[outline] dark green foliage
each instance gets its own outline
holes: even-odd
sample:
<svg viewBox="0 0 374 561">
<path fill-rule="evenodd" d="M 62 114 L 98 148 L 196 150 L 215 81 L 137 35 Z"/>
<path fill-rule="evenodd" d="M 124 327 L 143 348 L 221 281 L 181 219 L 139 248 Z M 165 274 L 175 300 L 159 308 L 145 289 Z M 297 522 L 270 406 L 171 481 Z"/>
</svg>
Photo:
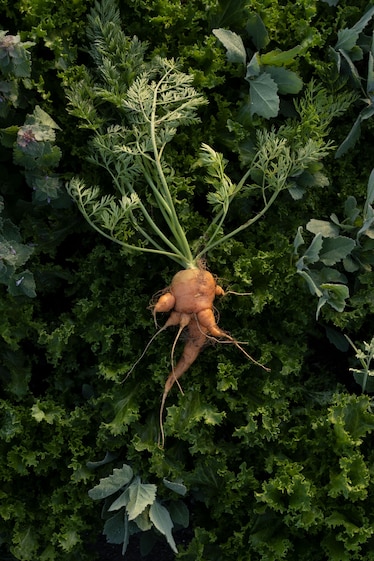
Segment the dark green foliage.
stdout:
<svg viewBox="0 0 374 561">
<path fill-rule="evenodd" d="M 104 176 L 86 160 L 90 129 L 77 129 L 77 117 L 68 113 L 65 91 L 97 71 L 88 54 L 95 38 L 97 58 L 109 51 L 119 62 L 106 72 L 114 95 L 110 101 L 89 88 L 80 94 L 110 121 L 126 92 L 117 79 L 130 83 L 144 59 L 124 57 L 115 36 L 109 44 L 100 42 L 99 28 L 88 40 L 85 33 L 93 1 L 5 0 L 0 7 L 3 30 L 0 41 L 8 42 L 0 60 L 1 129 L 0 306 L 0 558 L 27 561 L 93 561 L 87 547 L 104 529 L 112 542 L 127 543 L 124 529 L 150 528 L 147 518 L 129 527 L 124 520 L 131 510 L 128 501 L 114 511 L 102 510 L 90 491 L 126 465 L 133 477 L 111 496 L 115 501 L 127 485 L 157 491 L 157 501 L 169 510 L 179 558 L 188 561 L 373 561 L 373 448 L 372 373 L 373 300 L 372 243 L 372 119 L 366 119 L 356 143 L 338 160 L 332 147 L 342 145 L 363 107 L 329 56 L 345 35 L 353 41 L 341 70 L 357 69 L 368 100 L 371 80 L 371 18 L 356 38 L 351 27 L 373 8 L 365 2 L 273 1 L 191 0 L 123 0 L 118 4 L 126 35 L 146 43 L 148 56 L 177 57 L 182 71 L 195 77 L 193 85 L 210 103 L 199 110 L 200 123 L 181 129 L 170 155 L 183 199 L 180 206 L 183 222 L 197 241 L 208 218 L 205 175 L 213 169 L 194 166 L 203 141 L 224 155 L 226 172 L 235 183 L 252 157 L 257 128 L 282 137 L 296 150 L 310 138 L 330 147 L 322 168 L 320 162 L 297 176 L 257 225 L 218 245 L 208 256 L 208 266 L 225 288 L 247 296 L 229 294 L 216 302 L 222 326 L 272 371 L 266 372 L 247 361 L 234 346 L 211 342 L 181 381 L 184 395 L 173 389 L 165 413 L 166 449 L 158 448 L 158 413 L 163 384 L 170 370 L 170 354 L 174 333 L 162 332 L 125 382 L 126 375 L 155 331 L 149 304 L 154 294 L 168 285 L 176 269 L 171 261 L 151 255 L 124 255 L 115 245 L 91 231 L 64 192 L 63 182 L 81 174 L 94 184 Z M 212 30 L 227 29 L 241 38 L 249 63 L 249 50 L 260 52 L 259 76 L 266 74 L 270 58 L 290 53 L 286 68 L 304 82 L 301 92 L 280 92 L 279 114 L 269 120 L 248 110 L 248 84 L 245 64 L 227 60 L 227 51 Z M 294 266 L 299 258 L 299 268 L 318 281 L 349 287 L 348 299 L 330 292 L 316 322 L 316 302 Z M 234 200 L 225 222 L 230 231 L 259 211 L 262 196 Z M 178 529 L 187 524 L 188 510 L 192 542 L 178 546 Z M 143 551 L 165 536 L 144 533 Z M 171 537 L 170 520 L 163 527 L 153 512 L 153 524 Z M 299 227 L 306 246 L 293 241 Z M 310 250 L 313 235 L 323 242 Z M 185 496 L 175 497 L 175 491 L 187 488 Z M 52 183 L 39 183 L 44 176 L 53 177 Z M 107 24 L 115 29 L 109 10 Z M 362 50 L 362 61 L 353 58 Z"/>
</svg>

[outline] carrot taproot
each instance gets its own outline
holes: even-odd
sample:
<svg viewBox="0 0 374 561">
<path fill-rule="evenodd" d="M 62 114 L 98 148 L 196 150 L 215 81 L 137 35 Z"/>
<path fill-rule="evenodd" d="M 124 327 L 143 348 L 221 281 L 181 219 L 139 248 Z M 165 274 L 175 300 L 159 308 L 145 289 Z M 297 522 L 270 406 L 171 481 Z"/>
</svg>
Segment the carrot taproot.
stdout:
<svg viewBox="0 0 374 561">
<path fill-rule="evenodd" d="M 176 273 L 171 284 L 162 294 L 153 306 L 153 313 L 155 321 L 157 313 L 170 312 L 170 316 L 160 331 L 170 326 L 178 326 L 179 328 L 172 347 L 171 356 L 172 369 L 165 383 L 160 409 L 160 425 L 162 446 L 164 446 L 165 437 L 163 427 L 163 412 L 168 394 L 175 383 L 179 384 L 178 380 L 190 367 L 196 359 L 204 346 L 209 339 L 231 343 L 237 347 L 252 361 L 266 370 L 270 370 L 250 356 L 236 340 L 218 326 L 215 316 L 213 303 L 216 296 L 226 295 L 224 289 L 218 285 L 213 275 L 201 266 L 200 268 L 182 270 Z M 181 355 L 176 365 L 174 367 L 174 353 L 177 341 L 184 329 L 187 333 L 187 339 Z"/>
</svg>

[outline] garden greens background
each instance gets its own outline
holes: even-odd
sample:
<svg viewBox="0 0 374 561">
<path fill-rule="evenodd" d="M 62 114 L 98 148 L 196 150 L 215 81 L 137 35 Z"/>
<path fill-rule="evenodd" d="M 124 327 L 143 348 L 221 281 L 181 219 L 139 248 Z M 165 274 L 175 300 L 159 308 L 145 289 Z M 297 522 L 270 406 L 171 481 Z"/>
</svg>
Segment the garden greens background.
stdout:
<svg viewBox="0 0 374 561">
<path fill-rule="evenodd" d="M 289 68 L 299 74 L 305 86 L 313 80 L 335 96 L 342 91 L 359 93 L 346 112 L 334 120 L 328 136 L 339 147 L 361 114 L 361 132 L 340 159 L 333 152 L 324 160 L 324 172 L 330 183 L 308 190 L 300 201 L 285 193 L 260 222 L 208 255 L 208 265 L 226 288 L 252 294 L 245 297 L 228 296 L 219 302 L 220 325 L 240 341 L 248 341 L 247 351 L 272 369 L 268 373 L 245 360 L 239 351 L 227 345 L 208 346 L 182 381 L 185 396 L 174 390 L 167 403 L 166 450 L 158 448 L 158 411 L 163 384 L 170 367 L 171 332 L 160 335 L 124 385 L 122 380 L 155 330 L 148 306 L 153 293 L 167 285 L 176 271 L 172 263 L 152 257 L 124 255 L 90 229 L 65 191 L 64 183 L 76 173 L 92 179 L 98 173 L 86 160 L 88 133 L 68 111 L 66 91 L 92 63 L 88 54 L 87 17 L 94 3 L 85 1 L 3 0 L 0 7 L 0 28 L 21 41 L 8 44 L 3 33 L 0 43 L 1 96 L 0 211 L 0 376 L 1 384 L 0 415 L 0 558 L 35 561 L 93 559 L 86 547 L 102 531 L 101 506 L 90 498 L 87 491 L 125 462 L 145 482 L 157 484 L 159 497 L 169 506 L 175 500 L 161 480 L 182 481 L 188 490 L 183 502 L 188 508 L 192 542 L 179 550 L 178 558 L 197 561 L 264 560 L 346 561 L 374 559 L 372 414 L 370 393 L 363 391 L 348 368 L 359 366 L 344 333 L 359 347 L 373 338 L 373 247 L 368 243 L 355 249 L 360 266 L 344 272 L 349 294 L 342 311 L 324 304 L 316 321 L 317 300 L 297 271 L 293 244 L 298 228 L 313 219 L 328 221 L 333 212 L 343 221 L 347 197 L 355 197 L 359 211 L 351 225 L 354 235 L 360 227 L 373 160 L 373 117 L 362 113 L 373 101 L 372 19 L 357 34 L 349 35 L 350 47 L 338 73 L 334 51 L 341 30 L 349 29 L 373 8 L 373 3 L 299 0 L 295 2 L 134 0 L 119 3 L 125 33 L 148 42 L 148 52 L 180 59 L 182 69 L 195 75 L 194 85 L 210 102 L 201 112 L 201 126 L 182 129 L 177 140 L 177 169 L 188 170 L 203 141 L 223 152 L 234 175 L 239 163 L 239 141 L 261 127 L 279 127 L 292 109 L 293 95 L 284 95 L 280 113 L 272 119 L 246 113 L 242 106 L 249 90 L 239 66 L 227 60 L 225 49 L 213 34 L 213 28 L 229 29 L 251 45 L 248 23 L 256 13 L 264 24 L 269 38 L 263 53 L 303 46 L 301 54 L 291 60 Z M 206 212 L 202 180 L 187 218 L 198 227 L 198 214 Z M 251 203 L 234 205 L 228 220 L 235 225 L 251 212 Z M 37 153 L 27 153 L 30 131 L 38 141 Z"/>
</svg>

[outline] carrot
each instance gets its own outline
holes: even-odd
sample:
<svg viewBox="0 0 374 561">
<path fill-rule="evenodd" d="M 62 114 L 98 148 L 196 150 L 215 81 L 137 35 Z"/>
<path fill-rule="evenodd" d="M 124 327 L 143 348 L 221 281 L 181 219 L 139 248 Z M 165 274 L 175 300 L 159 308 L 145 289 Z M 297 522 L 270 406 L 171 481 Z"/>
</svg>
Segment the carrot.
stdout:
<svg viewBox="0 0 374 561">
<path fill-rule="evenodd" d="M 171 285 L 166 289 L 153 306 L 153 314 L 156 323 L 156 314 L 162 312 L 170 312 L 169 318 L 160 331 L 170 326 L 179 326 L 179 328 L 172 347 L 171 356 L 172 369 L 165 383 L 160 410 L 160 423 L 162 446 L 165 440 L 162 417 L 167 397 L 175 382 L 179 384 L 178 380 L 186 372 L 196 359 L 204 346 L 209 339 L 224 340 L 235 345 L 252 361 L 266 370 L 268 369 L 256 361 L 243 349 L 239 343 L 217 325 L 215 317 L 213 304 L 215 297 L 225 295 L 224 289 L 216 283 L 214 276 L 204 268 L 180 270 L 173 278 Z M 185 329 L 187 333 L 187 339 L 181 357 L 174 367 L 174 351 L 179 337 Z"/>
</svg>

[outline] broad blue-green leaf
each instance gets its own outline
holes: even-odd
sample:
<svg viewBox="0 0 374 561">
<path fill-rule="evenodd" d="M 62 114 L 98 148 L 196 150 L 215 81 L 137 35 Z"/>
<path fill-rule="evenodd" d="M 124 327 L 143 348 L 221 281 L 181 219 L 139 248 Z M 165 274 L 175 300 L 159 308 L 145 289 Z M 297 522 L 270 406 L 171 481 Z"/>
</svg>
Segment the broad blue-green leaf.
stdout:
<svg viewBox="0 0 374 561">
<path fill-rule="evenodd" d="M 357 233 L 357 239 L 363 234 L 368 235 L 368 237 L 372 238 L 372 227 L 374 224 L 374 211 L 372 206 L 370 205 L 365 204 L 365 219 L 364 223 Z"/>
<path fill-rule="evenodd" d="M 373 393 L 374 391 L 374 371 L 365 372 L 361 370 L 349 369 L 354 372 L 353 373 L 354 378 L 357 384 L 358 383 L 361 387 L 363 392 Z"/>
<path fill-rule="evenodd" d="M 152 505 L 149 512 L 151 521 L 160 533 L 161 532 L 166 538 L 168 543 L 174 552 L 178 554 L 178 552 L 172 533 L 173 523 L 171 519 L 170 515 L 167 509 L 163 506 L 156 500 Z"/>
<path fill-rule="evenodd" d="M 343 50 L 349 52 L 356 44 L 359 36 L 359 32 L 352 29 L 346 28 L 338 31 L 338 40 L 334 48 L 338 51 Z"/>
<path fill-rule="evenodd" d="M 307 264 L 316 263 L 319 259 L 319 255 L 323 242 L 323 236 L 319 233 L 316 234 L 311 243 L 305 252 L 296 265 L 297 269 L 303 269 Z"/>
<path fill-rule="evenodd" d="M 149 517 L 149 509 L 147 508 L 145 509 L 144 509 L 142 513 L 137 516 L 134 520 L 134 522 L 141 531 L 145 532 L 151 529 L 152 528 L 152 524 Z"/>
<path fill-rule="evenodd" d="M 182 496 L 184 496 L 187 492 L 187 487 L 183 484 L 178 482 L 174 482 L 170 481 L 165 478 L 163 480 L 164 485 L 169 489 L 173 491 Z"/>
<path fill-rule="evenodd" d="M 128 488 L 126 488 L 116 500 L 112 503 L 108 509 L 109 512 L 115 511 L 120 509 L 127 505 L 129 498 L 128 492 Z"/>
<path fill-rule="evenodd" d="M 245 78 L 249 83 L 252 78 L 259 76 L 261 70 L 258 57 L 258 53 L 254 53 L 254 54 L 251 59 L 247 66 L 247 69 Z"/>
<path fill-rule="evenodd" d="M 169 511 L 171 518 L 174 523 L 186 528 L 189 526 L 189 511 L 185 503 L 180 500 L 176 501 L 172 501 L 169 506 Z"/>
<path fill-rule="evenodd" d="M 229 62 L 246 64 L 246 51 L 241 37 L 232 31 L 219 28 L 221 29 L 213 29 L 213 33 L 219 40 L 223 45 L 227 51 L 226 55 Z"/>
<path fill-rule="evenodd" d="M 115 468 L 112 474 L 107 477 L 101 479 L 99 484 L 95 486 L 95 487 L 88 491 L 89 496 L 94 500 L 99 500 L 107 497 L 115 493 L 132 480 L 133 474 L 131 467 L 125 464 L 120 468 Z"/>
<path fill-rule="evenodd" d="M 374 44 L 374 37 L 373 39 L 372 48 L 370 53 L 369 54 L 368 65 L 367 84 L 366 88 L 367 94 L 372 101 L 373 101 L 374 91 Z"/>
<path fill-rule="evenodd" d="M 356 87 L 359 88 L 361 87 L 361 78 L 358 71 L 356 67 L 353 63 L 352 56 L 347 53 L 342 49 L 338 51 L 341 58 L 342 59 L 340 65 L 341 63 L 342 68 L 346 68 L 350 77 L 353 81 Z"/>
<path fill-rule="evenodd" d="M 347 340 L 342 333 L 341 333 L 335 329 L 327 325 L 325 328 L 326 335 L 328 339 L 336 348 L 342 352 L 346 352 L 349 348 L 349 344 Z"/>
<path fill-rule="evenodd" d="M 313 294 L 319 297 L 323 296 L 322 295 L 322 291 L 319 288 L 310 274 L 303 270 L 298 270 L 297 272 L 302 276 L 307 283 L 311 294 Z"/>
<path fill-rule="evenodd" d="M 105 521 L 103 532 L 106 537 L 108 543 L 115 544 L 123 544 L 124 542 L 126 531 L 127 517 L 125 512 L 122 511 L 117 513 L 109 519 Z"/>
<path fill-rule="evenodd" d="M 293 244 L 294 248 L 294 255 L 297 255 L 299 247 L 305 243 L 302 233 L 303 229 L 302 226 L 299 226 L 298 229 L 296 236 L 295 236 Z"/>
<path fill-rule="evenodd" d="M 353 239 L 343 236 L 339 236 L 332 238 L 324 238 L 322 248 L 319 257 L 320 261 L 324 264 L 329 266 L 337 263 L 350 254 L 353 249 L 356 245 L 355 241 Z"/>
<path fill-rule="evenodd" d="M 246 29 L 254 44 L 258 50 L 263 49 L 268 43 L 270 39 L 268 33 L 264 24 L 261 18 L 257 13 L 254 13 L 249 16 L 247 23 Z"/>
<path fill-rule="evenodd" d="M 352 29 L 361 33 L 372 18 L 374 15 L 374 6 L 372 6 L 360 19 L 353 27 Z"/>
<path fill-rule="evenodd" d="M 374 104 L 371 105 L 362 110 L 355 122 L 351 130 L 344 141 L 339 147 L 335 155 L 335 158 L 338 158 L 354 146 L 358 139 L 360 135 L 361 131 L 361 122 L 369 118 L 374 115 Z"/>
<path fill-rule="evenodd" d="M 31 298 L 36 298 L 36 285 L 34 277 L 31 271 L 26 270 L 13 276 L 10 280 L 8 286 L 9 293 L 14 296 L 25 295 Z"/>
<path fill-rule="evenodd" d="M 346 217 L 347 217 L 352 225 L 353 225 L 357 218 L 360 214 L 360 209 L 357 208 L 357 201 L 355 197 L 353 196 L 349 196 L 346 201 L 344 205 L 344 209 Z"/>
<path fill-rule="evenodd" d="M 108 451 L 103 459 L 98 461 L 88 461 L 86 464 L 87 468 L 94 469 L 101 466 L 111 462 L 111 461 L 115 460 L 118 456 L 118 454 L 114 454 L 113 452 Z"/>
<path fill-rule="evenodd" d="M 339 0 L 321 0 L 323 1 L 329 5 L 330 6 L 336 6 L 338 4 Z"/>
<path fill-rule="evenodd" d="M 136 477 L 127 490 L 128 492 L 128 500 L 126 508 L 128 514 L 129 520 L 134 520 L 137 516 L 141 514 L 147 506 L 152 504 L 155 500 L 157 488 L 155 484 L 146 484 L 142 483 L 139 477 Z"/>
<path fill-rule="evenodd" d="M 369 177 L 367 189 L 367 204 L 371 205 L 374 201 L 374 170 L 373 168 Z"/>
<path fill-rule="evenodd" d="M 312 219 L 306 225 L 307 230 L 312 233 L 316 234 L 320 233 L 323 237 L 334 237 L 338 236 L 339 232 L 339 228 L 335 225 L 328 221 Z"/>
<path fill-rule="evenodd" d="M 326 298 L 326 302 L 337 311 L 342 312 L 344 309 L 346 303 L 346 299 L 349 298 L 349 290 L 347 286 L 341 284 L 325 283 L 319 287 L 323 290 L 323 294 Z"/>
<path fill-rule="evenodd" d="M 272 66 L 267 66 L 263 68 L 272 78 L 277 84 L 279 93 L 284 94 L 295 94 L 299 93 L 303 86 L 303 83 L 301 79 L 296 73 L 292 71 L 282 67 Z"/>
<path fill-rule="evenodd" d="M 277 85 L 268 73 L 264 73 L 254 79 L 250 80 L 250 112 L 252 116 L 256 114 L 267 119 L 278 116 L 280 100 L 277 93 L 278 89 Z"/>
</svg>

